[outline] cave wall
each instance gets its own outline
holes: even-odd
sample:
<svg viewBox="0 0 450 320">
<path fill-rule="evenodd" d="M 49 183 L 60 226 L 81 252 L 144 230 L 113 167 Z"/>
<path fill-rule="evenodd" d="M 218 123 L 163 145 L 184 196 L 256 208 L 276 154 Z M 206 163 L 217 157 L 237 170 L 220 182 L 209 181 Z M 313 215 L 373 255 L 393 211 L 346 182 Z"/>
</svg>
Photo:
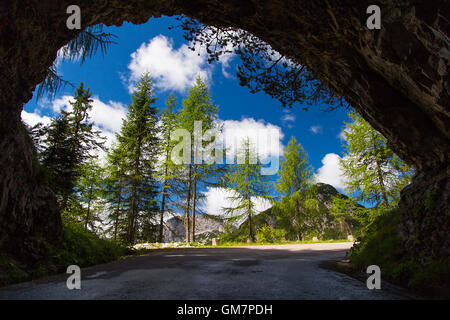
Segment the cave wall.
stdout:
<svg viewBox="0 0 450 320">
<path fill-rule="evenodd" d="M 375 128 L 387 138 L 392 149 L 407 162 L 418 169 L 419 174 L 412 187 L 404 189 L 401 205 L 405 219 L 402 232 L 407 249 L 417 253 L 424 245 L 410 240 L 419 229 L 409 226 L 418 222 L 410 216 L 410 208 L 416 203 L 425 203 L 425 190 L 433 189 L 444 195 L 436 200 L 444 202 L 448 194 L 448 182 L 446 188 L 436 181 L 448 181 L 449 146 L 449 80 L 448 71 L 450 50 L 449 43 L 449 18 L 448 0 L 422 1 L 405 1 L 395 0 L 375 1 L 353 0 L 332 1 L 294 0 L 249 1 L 235 0 L 82 0 L 78 1 L 54 0 L 9 0 L 0 4 L 0 104 L 0 246 L 16 234 L 28 234 L 37 220 L 45 221 L 45 225 L 53 225 L 49 230 L 58 235 L 60 221 L 55 216 L 55 198 L 46 193 L 45 183 L 39 178 L 32 164 L 31 147 L 19 125 L 21 108 L 32 96 L 32 91 L 45 77 L 47 69 L 56 57 L 57 50 L 77 35 L 77 31 L 66 29 L 67 5 L 78 4 L 81 8 L 83 27 L 100 23 L 120 26 L 125 20 L 137 24 L 146 22 L 149 18 L 164 15 L 186 14 L 208 24 L 241 28 L 251 32 L 270 44 L 279 52 L 300 63 L 308 66 L 319 79 L 344 98 Z M 443 203 L 432 210 L 423 205 L 418 209 L 421 216 L 431 225 L 431 229 L 440 227 L 432 218 L 438 216 L 448 225 L 449 217 L 447 205 Z M 366 9 L 371 3 L 381 6 L 382 30 L 368 30 Z M 426 248 L 427 252 L 449 253 L 439 242 L 446 239 L 441 235 L 438 240 L 422 239 L 440 248 Z M 46 201 L 36 200 L 45 193 Z"/>
</svg>

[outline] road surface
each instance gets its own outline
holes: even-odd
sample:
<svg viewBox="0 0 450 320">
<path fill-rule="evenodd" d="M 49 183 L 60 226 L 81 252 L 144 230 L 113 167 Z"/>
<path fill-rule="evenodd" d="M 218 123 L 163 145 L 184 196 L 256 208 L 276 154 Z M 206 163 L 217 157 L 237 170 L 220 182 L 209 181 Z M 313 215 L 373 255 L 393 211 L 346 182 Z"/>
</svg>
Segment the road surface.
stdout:
<svg viewBox="0 0 450 320">
<path fill-rule="evenodd" d="M 282 245 L 217 248 L 158 249 L 148 254 L 82 269 L 81 290 L 68 290 L 66 284 L 69 274 L 63 274 L 7 287 L 0 289 L 0 299 L 222 299 L 380 299 L 402 299 L 406 297 L 383 290 L 368 290 L 365 283 L 341 273 L 321 268 L 319 264 L 323 261 L 334 259 L 343 259 L 347 250 L 351 247 L 352 243 L 321 243 L 315 244 Z"/>
</svg>

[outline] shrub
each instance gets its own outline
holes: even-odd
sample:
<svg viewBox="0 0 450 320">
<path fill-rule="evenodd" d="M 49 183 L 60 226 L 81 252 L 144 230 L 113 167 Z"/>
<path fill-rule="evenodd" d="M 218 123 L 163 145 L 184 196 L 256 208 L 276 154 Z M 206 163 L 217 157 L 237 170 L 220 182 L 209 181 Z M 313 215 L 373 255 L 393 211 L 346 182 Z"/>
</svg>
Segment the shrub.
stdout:
<svg viewBox="0 0 450 320">
<path fill-rule="evenodd" d="M 271 243 L 275 242 L 280 241 L 285 237 L 285 231 L 280 229 L 275 229 L 268 225 L 264 225 L 259 228 L 259 229 L 257 233 L 257 238 L 259 242 L 267 242 Z"/>
<path fill-rule="evenodd" d="M 350 260 L 355 266 L 365 271 L 368 265 L 377 265 L 381 268 L 383 277 L 393 282 L 407 287 L 426 294 L 430 288 L 448 286 L 450 277 L 450 263 L 448 258 L 443 258 L 437 261 L 430 262 L 425 265 L 421 264 L 405 254 L 403 250 L 402 241 L 399 234 L 399 228 L 401 221 L 401 213 L 395 208 L 380 215 L 371 223 L 361 231 L 361 236 L 357 238 L 358 243 L 351 249 Z"/>
<path fill-rule="evenodd" d="M 118 259 L 123 255 L 132 253 L 129 249 L 114 242 L 109 240 L 99 238 L 97 235 L 86 230 L 80 225 L 73 223 L 64 223 L 62 241 L 59 246 L 54 246 L 46 242 L 42 236 L 38 235 L 34 235 L 33 240 L 40 248 L 46 252 L 47 258 L 43 259 L 38 262 L 31 265 L 20 263 L 13 257 L 4 253 L 0 254 L 0 286 L 29 280 L 65 271 L 69 265 L 76 265 L 83 267 L 113 261 Z"/>
<path fill-rule="evenodd" d="M 70 223 L 63 224 L 63 239 L 61 248 L 56 250 L 55 255 L 55 259 L 58 269 L 67 267 L 68 265 L 75 264 L 81 267 L 97 264 L 104 263 L 111 261 L 116 260 L 127 252 L 126 248 L 110 240 L 102 239 L 95 234 L 88 231 L 78 224 Z"/>
</svg>

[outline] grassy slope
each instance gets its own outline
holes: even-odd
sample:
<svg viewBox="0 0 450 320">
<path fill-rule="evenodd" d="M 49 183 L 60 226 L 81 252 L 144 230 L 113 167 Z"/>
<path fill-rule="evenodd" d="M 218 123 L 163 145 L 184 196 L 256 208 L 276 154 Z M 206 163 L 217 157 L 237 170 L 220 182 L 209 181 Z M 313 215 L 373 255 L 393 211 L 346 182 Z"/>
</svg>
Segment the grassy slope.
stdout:
<svg viewBox="0 0 450 320">
<path fill-rule="evenodd" d="M 401 214 L 395 209 L 381 215 L 371 224 L 365 229 L 359 243 L 352 248 L 350 258 L 351 263 L 358 268 L 364 270 L 370 265 L 378 265 L 382 273 L 382 277 L 392 282 L 406 287 L 420 293 L 431 294 L 435 291 L 440 292 L 446 287 L 448 288 L 450 276 L 450 264 L 449 259 L 444 257 L 440 260 L 430 262 L 425 265 L 420 264 L 404 254 L 402 248 L 402 241 L 399 234 L 399 228 L 401 221 Z"/>
<path fill-rule="evenodd" d="M 54 247 L 45 242 L 43 238 L 39 239 L 46 248 L 48 253 L 47 258 L 33 265 L 26 265 L 22 264 L 12 257 L 5 254 L 0 254 L 0 286 L 29 280 L 65 271 L 69 265 L 76 265 L 84 267 L 116 260 L 130 251 L 125 248 L 111 241 L 101 239 L 93 233 L 87 231 L 80 226 L 72 224 L 65 224 L 63 227 L 63 239 L 60 247 Z"/>
</svg>

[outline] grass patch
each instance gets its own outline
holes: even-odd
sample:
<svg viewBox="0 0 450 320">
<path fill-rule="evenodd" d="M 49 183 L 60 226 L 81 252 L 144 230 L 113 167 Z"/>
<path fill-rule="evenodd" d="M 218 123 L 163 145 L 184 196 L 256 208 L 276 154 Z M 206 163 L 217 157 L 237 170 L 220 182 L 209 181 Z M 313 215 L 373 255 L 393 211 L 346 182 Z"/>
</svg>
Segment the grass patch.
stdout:
<svg viewBox="0 0 450 320">
<path fill-rule="evenodd" d="M 26 281 L 66 271 L 68 265 L 77 265 L 80 267 L 85 267 L 117 260 L 128 254 L 133 254 L 133 252 L 127 248 L 112 241 L 100 238 L 96 235 L 86 230 L 79 225 L 67 223 L 63 225 L 63 238 L 60 246 L 53 246 L 46 242 L 43 237 L 36 235 L 33 240 L 35 243 L 39 243 L 39 247 L 44 247 L 47 254 L 46 258 L 32 265 L 20 263 L 17 259 L 10 255 L 4 253 L 0 254 L 0 286 Z"/>
<path fill-rule="evenodd" d="M 362 231 L 362 236 L 358 238 L 358 243 L 351 249 L 350 258 L 351 263 L 356 267 L 364 271 L 370 265 L 378 265 L 381 269 L 383 278 L 389 281 L 405 287 L 419 293 L 425 293 L 435 291 L 436 288 L 449 286 L 450 272 L 450 263 L 448 258 L 443 258 L 437 261 L 433 261 L 425 265 L 420 264 L 416 261 L 404 253 L 402 246 L 402 241 L 399 234 L 399 228 L 401 221 L 401 215 L 396 208 L 380 215 Z"/>
<path fill-rule="evenodd" d="M 61 248 L 54 250 L 53 257 L 58 268 L 58 269 L 67 268 L 68 265 L 77 265 L 81 267 L 104 263 L 116 260 L 120 257 L 130 252 L 127 248 L 116 243 L 110 240 L 102 239 L 93 233 L 88 231 L 76 224 L 65 224 L 63 227 L 63 240 Z"/>
<path fill-rule="evenodd" d="M 260 242 L 258 241 L 249 243 L 243 242 L 219 242 L 218 246 L 214 246 L 217 247 L 225 247 L 244 246 L 248 246 L 269 245 L 278 245 L 299 244 L 305 244 L 326 243 L 333 243 L 350 242 L 350 241 L 346 239 L 343 239 L 339 240 L 322 240 L 314 241 L 310 240 L 298 241 L 280 241 L 266 242 L 262 241 Z M 214 247 L 212 246 L 207 246 L 210 247 Z"/>
</svg>

